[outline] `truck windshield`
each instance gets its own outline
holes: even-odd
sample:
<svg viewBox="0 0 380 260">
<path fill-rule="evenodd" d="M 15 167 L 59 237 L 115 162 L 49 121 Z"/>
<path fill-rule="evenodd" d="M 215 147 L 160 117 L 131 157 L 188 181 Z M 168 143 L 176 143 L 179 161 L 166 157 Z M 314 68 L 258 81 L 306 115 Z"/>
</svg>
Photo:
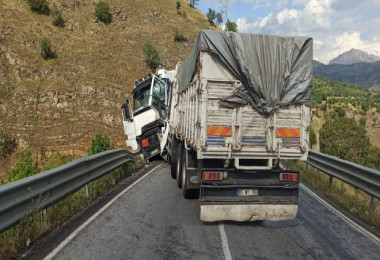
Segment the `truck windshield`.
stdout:
<svg viewBox="0 0 380 260">
<path fill-rule="evenodd" d="M 147 86 L 141 89 L 133 95 L 133 111 L 135 111 L 142 107 L 146 106 L 147 105 L 149 101 L 150 91 L 150 85 L 147 85 Z"/>
</svg>

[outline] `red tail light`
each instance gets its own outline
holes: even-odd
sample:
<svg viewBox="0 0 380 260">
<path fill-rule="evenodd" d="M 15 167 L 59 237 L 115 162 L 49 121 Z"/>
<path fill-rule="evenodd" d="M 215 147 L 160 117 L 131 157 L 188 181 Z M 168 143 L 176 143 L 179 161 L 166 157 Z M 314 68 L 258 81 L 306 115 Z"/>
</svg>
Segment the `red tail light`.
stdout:
<svg viewBox="0 0 380 260">
<path fill-rule="evenodd" d="M 149 142 L 148 138 L 142 140 L 142 145 L 144 148 L 148 146 L 149 146 Z"/>
<path fill-rule="evenodd" d="M 205 180 L 223 180 L 223 172 L 203 172 L 202 175 L 202 179 Z"/>
<path fill-rule="evenodd" d="M 296 182 L 298 181 L 298 174 L 296 173 L 280 173 L 280 181 Z"/>
</svg>

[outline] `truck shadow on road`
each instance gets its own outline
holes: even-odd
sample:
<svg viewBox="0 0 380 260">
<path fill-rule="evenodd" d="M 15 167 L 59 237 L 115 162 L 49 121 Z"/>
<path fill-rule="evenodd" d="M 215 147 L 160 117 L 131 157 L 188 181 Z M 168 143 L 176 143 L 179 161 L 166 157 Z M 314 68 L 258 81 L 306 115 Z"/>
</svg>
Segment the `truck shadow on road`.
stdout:
<svg viewBox="0 0 380 260">
<path fill-rule="evenodd" d="M 286 228 L 299 226 L 302 225 L 302 221 L 298 218 L 294 220 L 278 221 L 269 221 L 265 220 L 261 221 L 247 222 L 226 221 L 210 222 L 203 222 L 203 225 L 211 226 L 215 226 L 220 224 L 224 224 L 226 226 L 230 226 L 249 227 L 247 226 L 254 227 L 262 227 L 272 229 Z"/>
</svg>

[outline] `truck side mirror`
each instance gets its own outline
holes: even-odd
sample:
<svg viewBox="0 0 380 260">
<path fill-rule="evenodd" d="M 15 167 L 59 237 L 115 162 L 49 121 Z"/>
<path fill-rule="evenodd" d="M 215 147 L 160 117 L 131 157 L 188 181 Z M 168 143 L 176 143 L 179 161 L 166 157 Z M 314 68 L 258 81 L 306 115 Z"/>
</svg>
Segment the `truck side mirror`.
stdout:
<svg viewBox="0 0 380 260">
<path fill-rule="evenodd" d="M 124 121 L 129 120 L 130 118 L 129 107 L 128 109 L 129 105 L 129 100 L 128 98 L 124 104 L 123 104 L 121 108 L 122 108 L 122 110 Z"/>
</svg>

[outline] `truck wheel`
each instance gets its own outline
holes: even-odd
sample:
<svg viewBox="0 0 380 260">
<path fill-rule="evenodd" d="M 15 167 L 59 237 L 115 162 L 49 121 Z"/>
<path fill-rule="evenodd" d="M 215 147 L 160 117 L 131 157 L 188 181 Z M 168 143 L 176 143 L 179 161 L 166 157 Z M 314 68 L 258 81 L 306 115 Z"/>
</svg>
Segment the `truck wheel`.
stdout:
<svg viewBox="0 0 380 260">
<path fill-rule="evenodd" d="M 174 179 L 176 179 L 176 175 L 177 161 L 177 154 L 179 142 L 176 139 L 173 143 L 173 147 L 172 148 L 170 162 L 171 168 L 171 177 Z"/>
<path fill-rule="evenodd" d="M 183 156 L 182 163 L 183 161 L 182 168 L 181 180 L 182 182 L 182 189 L 183 197 L 186 199 L 195 199 L 199 198 L 199 190 L 195 189 L 188 189 L 186 185 L 187 173 L 187 167 L 189 164 L 190 163 L 186 160 L 186 156 L 187 151 L 185 149 L 182 156 Z M 189 160 L 193 159 L 191 155 L 188 155 L 187 157 Z"/>
<path fill-rule="evenodd" d="M 182 158 L 183 160 L 183 155 L 184 149 L 182 141 L 178 146 L 177 155 L 176 171 L 177 187 L 180 188 L 182 187 L 182 171 L 183 163 Z"/>
</svg>

